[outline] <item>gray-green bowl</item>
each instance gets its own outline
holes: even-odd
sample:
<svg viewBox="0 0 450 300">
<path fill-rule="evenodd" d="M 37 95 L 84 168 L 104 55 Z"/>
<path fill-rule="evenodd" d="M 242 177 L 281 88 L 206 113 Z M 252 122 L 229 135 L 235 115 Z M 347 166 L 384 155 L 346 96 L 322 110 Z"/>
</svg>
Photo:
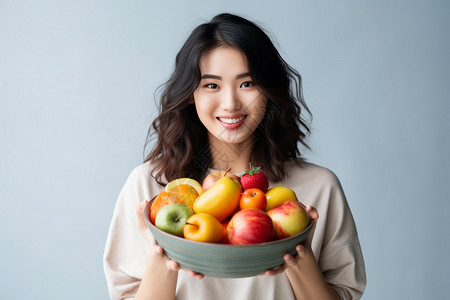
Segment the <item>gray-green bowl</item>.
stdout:
<svg viewBox="0 0 450 300">
<path fill-rule="evenodd" d="M 145 221 L 159 245 L 163 248 L 167 256 L 178 263 L 182 268 L 192 270 L 206 276 L 213 277 L 232 278 L 256 276 L 265 272 L 266 270 L 276 268 L 284 263 L 283 257 L 285 253 L 296 254 L 295 247 L 305 240 L 313 226 L 314 221 L 310 220 L 309 226 L 302 232 L 292 237 L 265 243 L 246 245 L 235 245 L 198 242 L 182 238 L 165 232 L 159 229 L 152 224 L 149 217 L 152 199 L 145 208 Z"/>
</svg>

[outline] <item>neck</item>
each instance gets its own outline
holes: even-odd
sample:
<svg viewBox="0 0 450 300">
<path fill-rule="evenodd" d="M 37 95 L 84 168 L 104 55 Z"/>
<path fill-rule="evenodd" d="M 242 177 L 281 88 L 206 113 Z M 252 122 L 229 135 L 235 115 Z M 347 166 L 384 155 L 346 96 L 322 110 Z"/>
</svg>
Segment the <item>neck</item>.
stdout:
<svg viewBox="0 0 450 300">
<path fill-rule="evenodd" d="M 212 161 L 212 168 L 218 170 L 224 171 L 231 167 L 230 173 L 239 174 L 249 169 L 249 162 L 251 162 L 252 145 L 252 141 L 236 144 L 231 144 L 223 142 L 213 138 L 214 139 L 210 139 L 210 149 Z"/>
</svg>

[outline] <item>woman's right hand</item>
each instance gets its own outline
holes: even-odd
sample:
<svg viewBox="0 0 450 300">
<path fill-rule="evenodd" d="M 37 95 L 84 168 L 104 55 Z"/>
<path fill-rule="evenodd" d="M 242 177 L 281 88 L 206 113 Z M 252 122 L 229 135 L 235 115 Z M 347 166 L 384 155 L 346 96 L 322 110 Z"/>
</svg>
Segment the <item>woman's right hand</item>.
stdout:
<svg viewBox="0 0 450 300">
<path fill-rule="evenodd" d="M 149 201 L 145 200 L 138 205 L 136 210 L 137 216 L 138 227 L 142 234 L 146 243 L 147 247 L 149 251 L 154 251 L 153 253 L 157 255 L 162 259 L 166 259 L 166 265 L 169 269 L 174 271 L 178 271 L 182 269 L 177 262 L 171 259 L 165 255 L 163 248 L 158 245 L 155 239 L 146 224 L 144 210 Z M 204 275 L 191 270 L 187 270 L 183 269 L 192 277 L 196 277 L 201 280 L 204 276 Z"/>
</svg>

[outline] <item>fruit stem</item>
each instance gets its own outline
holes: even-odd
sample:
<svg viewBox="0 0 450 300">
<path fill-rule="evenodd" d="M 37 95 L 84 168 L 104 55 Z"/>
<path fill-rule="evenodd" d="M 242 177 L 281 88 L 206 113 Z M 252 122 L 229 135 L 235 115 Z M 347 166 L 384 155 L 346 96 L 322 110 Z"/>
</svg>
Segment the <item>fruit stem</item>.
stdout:
<svg viewBox="0 0 450 300">
<path fill-rule="evenodd" d="M 200 227 L 198 225 L 191 223 L 187 222 L 184 224 L 189 225 L 191 225 L 196 227 Z"/>
<path fill-rule="evenodd" d="M 225 177 L 226 176 L 229 171 L 230 173 L 231 168 L 232 167 L 228 168 L 226 172 L 224 173 L 223 177 Z"/>
</svg>

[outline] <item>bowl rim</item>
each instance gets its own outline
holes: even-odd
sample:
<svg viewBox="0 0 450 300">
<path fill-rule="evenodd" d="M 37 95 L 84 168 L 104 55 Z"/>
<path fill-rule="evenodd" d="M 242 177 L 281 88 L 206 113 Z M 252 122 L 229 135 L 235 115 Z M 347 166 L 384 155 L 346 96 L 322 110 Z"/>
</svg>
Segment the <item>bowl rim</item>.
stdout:
<svg viewBox="0 0 450 300">
<path fill-rule="evenodd" d="M 191 240 L 168 233 L 156 227 L 150 220 L 150 215 L 151 205 L 156 197 L 155 195 L 146 205 L 144 209 L 144 214 L 145 222 L 151 230 L 156 230 L 160 234 L 165 235 L 178 240 L 200 245 L 207 245 L 210 247 L 227 247 L 234 248 L 232 247 L 245 248 L 249 248 L 265 246 L 269 246 L 273 244 L 277 244 L 281 242 L 288 242 L 291 240 L 296 239 L 299 235 L 303 235 L 306 232 L 310 230 L 312 226 L 314 226 L 315 222 L 308 214 L 309 224 L 304 230 L 297 234 L 286 238 L 273 240 L 268 242 L 258 243 L 255 244 L 237 245 L 221 243 L 213 243 L 203 242 Z M 304 204 L 298 201 L 304 208 L 306 208 Z"/>
</svg>

